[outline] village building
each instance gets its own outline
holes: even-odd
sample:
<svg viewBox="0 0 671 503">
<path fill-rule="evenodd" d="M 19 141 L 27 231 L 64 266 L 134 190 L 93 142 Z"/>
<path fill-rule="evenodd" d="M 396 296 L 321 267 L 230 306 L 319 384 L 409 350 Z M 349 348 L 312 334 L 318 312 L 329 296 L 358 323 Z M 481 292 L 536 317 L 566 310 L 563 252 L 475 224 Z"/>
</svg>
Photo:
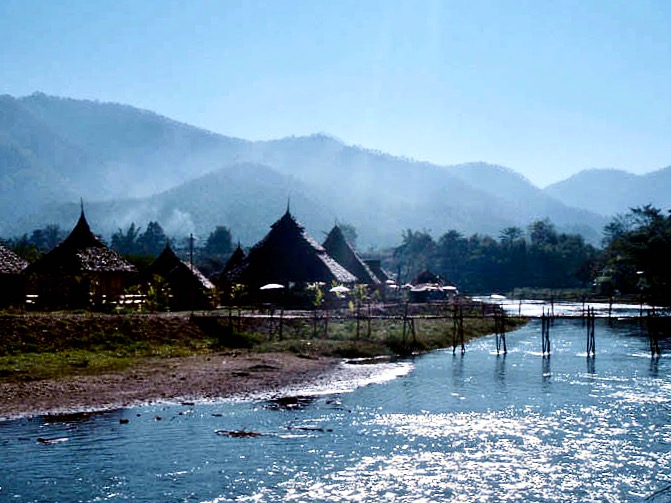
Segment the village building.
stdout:
<svg viewBox="0 0 671 503">
<path fill-rule="evenodd" d="M 212 309 L 213 305 L 213 295 L 215 288 L 214 284 L 199 271 L 193 264 L 185 262 L 176 255 L 169 243 L 166 243 L 164 250 L 143 272 L 144 283 L 150 283 L 157 277 L 161 278 L 168 289 L 168 307 L 174 311 L 194 309 Z"/>
<path fill-rule="evenodd" d="M 225 303 L 229 303 L 233 301 L 233 292 L 231 288 L 232 285 L 228 279 L 230 274 L 237 268 L 242 265 L 242 263 L 245 258 L 245 254 L 239 242 L 237 247 L 227 261 L 223 269 L 219 272 L 212 276 L 212 280 L 218 289 L 221 296 L 220 302 Z"/>
<path fill-rule="evenodd" d="M 392 278 L 382 267 L 380 259 L 364 259 L 363 261 L 368 268 L 372 271 L 376 278 L 380 280 L 383 283 L 388 283 Z"/>
<path fill-rule="evenodd" d="M 1 244 L 0 245 L 0 308 L 4 308 L 10 306 L 21 306 L 25 301 L 25 278 L 24 271 L 29 263 Z"/>
<path fill-rule="evenodd" d="M 375 287 L 380 286 L 381 281 L 360 257 L 347 241 L 338 225 L 335 225 L 327 236 L 322 246 L 330 256 L 352 273 L 357 276 L 359 284 L 364 284 Z"/>
<path fill-rule="evenodd" d="M 116 300 L 123 294 L 126 287 L 136 271 L 135 267 L 114 251 L 109 248 L 91 231 L 82 207 L 81 215 L 76 225 L 67 238 L 35 262 L 26 268 L 29 293 L 37 296 L 36 303 L 39 308 L 49 309 L 98 307 Z"/>
<path fill-rule="evenodd" d="M 408 292 L 408 298 L 410 302 L 416 303 L 420 303 L 445 300 L 457 294 L 457 290 L 454 286 L 447 284 L 443 278 L 428 270 L 424 270 L 417 275 L 411 282 L 411 287 Z"/>
<path fill-rule="evenodd" d="M 248 255 L 225 276 L 228 284 L 244 284 L 250 293 L 257 292 L 263 287 L 270 285 L 277 285 L 285 290 L 299 290 L 310 284 L 319 283 L 330 285 L 334 282 L 342 284 L 353 284 L 359 281 L 357 277 L 329 255 L 324 248 L 315 241 L 295 219 L 287 208 L 286 213 L 272 225 L 268 234 L 250 250 Z"/>
<path fill-rule="evenodd" d="M 215 282 L 218 286 L 222 285 L 226 283 L 226 278 L 230 273 L 241 265 L 245 258 L 245 254 L 239 242 L 237 247 L 227 261 L 222 271 L 216 274 L 213 278 Z"/>
</svg>

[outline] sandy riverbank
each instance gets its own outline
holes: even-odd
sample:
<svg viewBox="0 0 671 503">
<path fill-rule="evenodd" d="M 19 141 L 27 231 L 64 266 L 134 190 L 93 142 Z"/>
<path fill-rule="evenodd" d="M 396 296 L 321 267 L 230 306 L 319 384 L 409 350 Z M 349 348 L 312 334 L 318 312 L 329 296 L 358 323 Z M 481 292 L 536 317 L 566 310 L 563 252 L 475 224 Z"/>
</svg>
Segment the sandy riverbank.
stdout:
<svg viewBox="0 0 671 503">
<path fill-rule="evenodd" d="M 225 398 L 256 394 L 263 392 L 277 393 L 284 388 L 297 386 L 323 378 L 335 368 L 340 360 L 323 357 L 307 358 L 285 353 L 263 353 L 223 352 L 176 358 L 154 358 L 141 360 L 131 368 L 121 371 L 95 375 L 74 376 L 66 378 L 12 383 L 0 383 L 0 418 L 7 418 L 88 410 L 101 410 L 160 402 L 184 401 Z"/>
</svg>

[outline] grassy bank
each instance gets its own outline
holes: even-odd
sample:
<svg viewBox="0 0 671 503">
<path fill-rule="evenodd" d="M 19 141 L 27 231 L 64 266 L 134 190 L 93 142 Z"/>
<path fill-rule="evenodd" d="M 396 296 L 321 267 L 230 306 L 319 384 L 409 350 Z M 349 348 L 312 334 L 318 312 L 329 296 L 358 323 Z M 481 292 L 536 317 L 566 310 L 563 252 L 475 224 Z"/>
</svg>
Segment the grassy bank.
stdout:
<svg viewBox="0 0 671 503">
<path fill-rule="evenodd" d="M 0 382 L 17 382 L 116 371 L 139 365 L 147 358 L 179 357 L 220 351 L 291 352 L 305 357 L 328 356 L 348 358 L 403 354 L 452 346 L 454 330 L 451 319 L 414 319 L 414 331 L 400 319 L 382 319 L 360 320 L 358 327 L 355 319 L 321 317 L 316 319 L 305 313 L 284 318 L 280 326 L 278 318 L 256 317 L 242 311 L 229 315 L 225 313 L 218 317 L 208 313 L 192 316 L 188 314 L 122 315 L 69 314 L 65 313 L 10 315 L 0 316 Z M 465 318 L 463 325 L 464 341 L 494 332 L 494 320 L 490 318 Z M 508 318 L 507 331 L 524 322 Z"/>
</svg>

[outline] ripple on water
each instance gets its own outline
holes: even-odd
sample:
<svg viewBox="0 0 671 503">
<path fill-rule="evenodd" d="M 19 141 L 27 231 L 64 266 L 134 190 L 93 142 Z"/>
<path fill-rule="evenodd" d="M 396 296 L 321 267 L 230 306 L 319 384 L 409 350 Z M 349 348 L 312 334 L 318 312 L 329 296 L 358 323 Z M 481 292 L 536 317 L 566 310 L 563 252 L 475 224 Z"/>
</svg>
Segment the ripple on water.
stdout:
<svg viewBox="0 0 671 503">
<path fill-rule="evenodd" d="M 432 414 L 380 414 L 364 424 L 364 433 L 371 437 L 378 433 L 402 437 L 389 454 L 363 456 L 349 465 L 318 477 L 301 472 L 278 486 L 283 500 L 290 501 L 469 501 L 629 501 L 641 486 L 653 483 L 656 474 L 669 473 L 671 458 L 669 453 L 643 452 L 628 439 L 626 429 L 607 425 L 615 419 L 608 412 L 595 410 L 563 410 L 551 416 L 512 409 L 506 411 L 482 413 Z"/>
</svg>

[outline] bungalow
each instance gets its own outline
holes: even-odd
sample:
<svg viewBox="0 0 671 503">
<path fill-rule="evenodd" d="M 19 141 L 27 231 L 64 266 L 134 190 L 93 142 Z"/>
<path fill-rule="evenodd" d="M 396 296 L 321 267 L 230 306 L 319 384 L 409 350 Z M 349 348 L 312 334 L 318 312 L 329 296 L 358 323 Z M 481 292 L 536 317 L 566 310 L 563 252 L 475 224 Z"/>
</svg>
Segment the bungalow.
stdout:
<svg viewBox="0 0 671 503">
<path fill-rule="evenodd" d="M 156 276 L 161 277 L 166 283 L 169 289 L 169 306 L 171 310 L 206 309 L 212 309 L 212 295 L 215 288 L 213 283 L 202 274 L 195 266 L 180 259 L 171 248 L 170 244 L 166 243 L 164 250 L 147 268 L 143 273 L 144 280 L 149 282 Z"/>
<path fill-rule="evenodd" d="M 357 276 L 359 283 L 375 287 L 380 285 L 381 281 L 358 255 L 346 240 L 340 228 L 336 224 L 327 236 L 322 246 L 330 256 L 352 273 Z"/>
<path fill-rule="evenodd" d="M 315 241 L 295 219 L 288 210 L 272 227 L 268 234 L 250 250 L 247 256 L 227 274 L 226 279 L 230 285 L 236 283 L 246 285 L 250 292 L 256 291 L 265 285 L 276 284 L 287 288 L 295 285 L 299 287 L 311 283 L 322 283 L 329 284 L 333 282 L 351 284 L 358 282 L 358 278 L 335 260 Z"/>
<path fill-rule="evenodd" d="M 123 294 L 127 283 L 136 271 L 135 267 L 106 245 L 93 234 L 86 219 L 82 205 L 81 215 L 76 225 L 67 238 L 35 262 L 26 268 L 29 293 L 37 294 L 37 307 L 49 309 L 74 308 L 85 308 L 92 305 L 98 306 L 115 299 Z"/>
<path fill-rule="evenodd" d="M 0 243 L 0 307 L 16 306 L 24 304 L 25 298 L 25 278 L 24 271 L 28 265 L 26 261 L 4 246 Z"/>
</svg>

